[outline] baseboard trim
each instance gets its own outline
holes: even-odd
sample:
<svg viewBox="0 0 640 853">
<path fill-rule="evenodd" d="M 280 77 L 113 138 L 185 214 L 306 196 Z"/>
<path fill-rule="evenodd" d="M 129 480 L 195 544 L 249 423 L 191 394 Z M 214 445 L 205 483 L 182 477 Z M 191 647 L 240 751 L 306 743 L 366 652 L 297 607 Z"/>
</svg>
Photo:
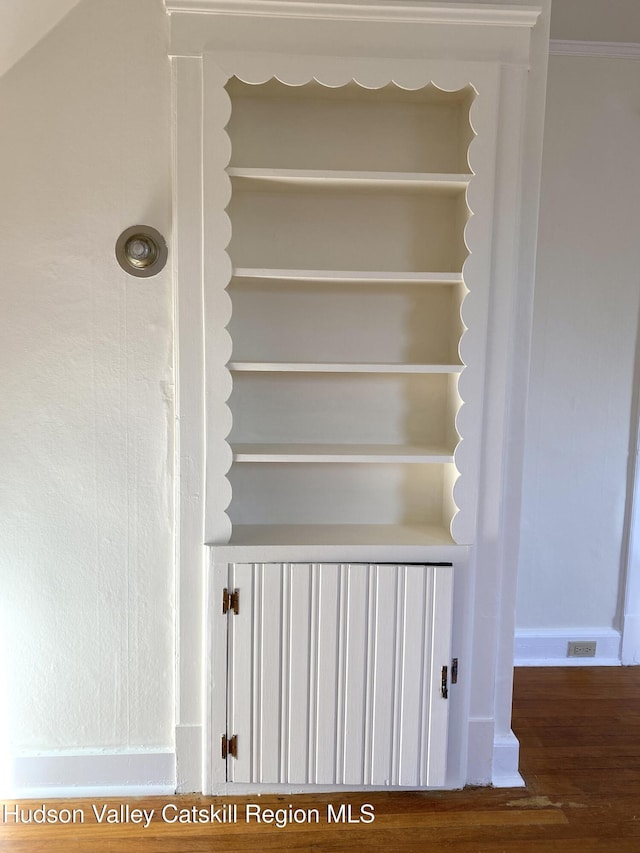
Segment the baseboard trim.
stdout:
<svg viewBox="0 0 640 853">
<path fill-rule="evenodd" d="M 202 741 L 203 737 L 202 726 L 198 725 L 178 725 L 175 730 L 176 738 L 177 778 L 177 793 L 201 793 L 203 789 L 202 767 L 203 745 Z"/>
<path fill-rule="evenodd" d="M 621 633 L 615 629 L 597 628 L 589 629 L 582 628 L 545 631 L 534 629 L 515 630 L 514 661 L 515 666 L 621 666 Z M 596 640 L 596 656 L 588 658 L 567 658 L 567 649 L 569 641 L 591 641 Z"/>
<path fill-rule="evenodd" d="M 518 770 L 519 760 L 519 741 L 512 732 L 505 736 L 495 735 L 495 720 L 491 718 L 472 718 L 469 723 L 468 753 L 466 785 L 473 785 L 503 787 L 523 787 L 525 783 Z"/>
<path fill-rule="evenodd" d="M 622 646 L 621 659 L 623 665 L 640 665 L 640 615 L 636 614 L 626 614 L 624 621 L 624 629 L 622 639 Z"/>
<path fill-rule="evenodd" d="M 495 721 L 491 718 L 473 718 L 469 720 L 466 785 L 492 785 L 492 774 L 494 741 Z"/>
<path fill-rule="evenodd" d="M 20 798 L 48 797 L 127 796 L 169 795 L 176 791 L 176 763 L 174 750 L 106 751 L 54 752 L 18 755 L 13 758 L 9 783 L 9 790 L 1 792 L 3 797 Z"/>
<path fill-rule="evenodd" d="M 518 770 L 519 760 L 519 740 L 511 731 L 508 735 L 495 738 L 493 752 L 492 785 L 499 788 L 512 787 L 524 787 L 525 783 Z"/>
</svg>

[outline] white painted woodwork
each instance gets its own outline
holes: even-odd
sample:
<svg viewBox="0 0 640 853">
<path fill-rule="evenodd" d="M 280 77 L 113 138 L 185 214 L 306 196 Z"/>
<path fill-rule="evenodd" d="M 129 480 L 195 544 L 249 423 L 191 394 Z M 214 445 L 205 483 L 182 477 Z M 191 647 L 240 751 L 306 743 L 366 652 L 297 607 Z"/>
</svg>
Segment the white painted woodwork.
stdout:
<svg viewBox="0 0 640 853">
<path fill-rule="evenodd" d="M 254 525 L 236 524 L 230 543 L 211 547 L 211 558 L 216 561 L 268 562 L 282 560 L 289 562 L 368 562 L 373 551 L 380 562 L 394 562 L 417 563 L 436 553 L 439 561 L 456 562 L 456 566 L 466 565 L 470 549 L 454 543 L 447 526 L 432 524 L 340 524 L 334 525 L 310 524 L 258 524 Z"/>
<path fill-rule="evenodd" d="M 343 170 L 343 175 L 385 181 L 385 173 L 396 173 L 396 179 L 446 181 L 449 173 L 460 173 L 455 178 L 464 184 L 470 180 L 467 151 L 473 135 L 467 116 L 474 92 L 468 86 L 456 92 L 445 92 L 430 84 L 418 89 L 401 89 L 390 84 L 379 88 L 364 88 L 352 82 L 329 88 L 314 82 L 284 89 L 272 79 L 259 88 L 232 79 L 227 88 L 234 105 L 227 130 L 235 142 L 231 156 L 232 171 L 253 164 L 276 172 L 306 170 Z M 261 135 L 255 133 L 255 122 L 260 123 Z"/>
<path fill-rule="evenodd" d="M 436 463 L 453 462 L 453 451 L 445 448 L 411 446 L 377 445 L 362 445 L 350 444 L 346 445 L 282 444 L 264 444 L 260 445 L 248 444 L 232 445 L 234 462 L 304 462 L 327 463 L 334 462 L 361 463 Z"/>
<path fill-rule="evenodd" d="M 333 544 L 348 550 L 349 546 L 402 546 L 449 545 L 453 544 L 447 528 L 443 526 L 410 524 L 321 524 L 315 523 L 310 525 L 298 524 L 257 524 L 251 525 L 239 524 L 234 527 L 234 536 L 230 547 L 217 547 L 212 550 L 217 554 L 230 553 L 232 545 L 240 546 L 249 545 L 276 545 L 283 549 L 289 544 L 294 546 L 307 545 L 316 546 Z"/>
<path fill-rule="evenodd" d="M 238 736 L 238 757 L 227 759 L 228 780 L 233 782 L 282 784 L 439 786 L 444 785 L 449 701 L 441 693 L 441 666 L 450 666 L 452 571 L 451 566 L 326 564 L 233 564 L 229 566 L 229 588 L 240 590 L 240 615 L 214 614 L 212 618 L 228 622 L 228 673 L 227 733 Z"/>
<path fill-rule="evenodd" d="M 375 524 L 449 527 L 457 515 L 458 541 L 470 541 L 475 488 L 470 481 L 465 514 L 464 488 L 449 460 L 460 448 L 460 425 L 471 426 L 480 414 L 472 379 L 482 362 L 484 319 L 474 322 L 462 312 L 474 279 L 488 276 L 486 247 L 478 236 L 489 223 L 493 162 L 490 152 L 495 126 L 496 76 L 485 68 L 441 69 L 440 74 L 406 64 L 401 86 L 391 66 L 381 74 L 311 57 L 305 60 L 315 80 L 278 58 L 269 75 L 280 79 L 264 82 L 263 72 L 241 66 L 234 75 L 222 69 L 246 62 L 246 57 L 206 55 L 205 86 L 227 84 L 218 115 L 211 114 L 212 135 L 204 150 L 219 153 L 224 171 L 213 172 L 208 191 L 227 205 L 223 237 L 207 246 L 219 258 L 210 278 L 218 281 L 219 311 L 207 333 L 219 352 L 234 352 L 227 364 L 216 358 L 210 367 L 211 384 L 230 412 L 221 419 L 208 417 L 216 432 L 209 445 L 219 464 L 232 467 L 226 478 L 232 502 L 222 517 L 209 512 L 209 542 L 222 545 L 233 537 L 233 525 L 307 525 L 360 524 L 373 532 Z M 443 446 L 450 452 L 411 454 L 424 467 L 401 489 L 396 472 L 375 469 L 378 454 L 358 454 L 359 473 L 340 449 L 321 453 L 339 479 L 331 488 L 316 480 L 325 476 L 285 451 L 264 476 L 229 444 L 392 444 L 399 449 L 386 457 L 406 460 L 405 446 Z M 404 428 L 389 441 L 376 423 L 381 399 L 396 398 Z M 408 383 L 408 376 L 448 374 L 445 383 Z M 486 312 L 486 289 L 478 288 L 472 312 L 481 318 Z M 471 450 L 478 437 L 469 432 L 466 452 L 459 455 L 472 468 L 479 463 Z M 468 401 L 458 393 L 457 374 L 467 373 Z M 308 436 L 310 416 L 318 407 L 322 411 L 315 435 Z M 267 518 L 255 517 L 271 486 Z M 302 374 L 297 402 L 291 393 L 295 374 Z M 293 483 L 304 490 L 299 503 L 289 497 Z M 341 406 L 347 388 L 359 405 Z M 228 493 L 225 488 L 208 502 L 220 506 Z M 375 123 L 386 128 L 382 140 L 371 131 Z M 286 398 L 288 406 L 278 413 L 277 401 Z M 361 439 L 362 422 L 373 435 Z M 295 460 L 296 471 L 280 470 Z M 334 500 L 336 490 L 351 501 Z M 222 430 L 231 417 L 231 436 Z M 367 375 L 381 377 L 378 383 L 367 382 Z M 399 376 L 393 387 L 384 376 Z M 320 135 L 311 146 L 309 133 Z"/>
<path fill-rule="evenodd" d="M 261 372 L 275 373 L 279 372 L 328 373 L 391 373 L 414 374 L 447 373 L 457 373 L 462 370 L 463 364 L 399 364 L 381 363 L 377 364 L 329 362 L 325 363 L 311 362 L 233 362 L 228 363 L 229 370 L 234 371 Z"/>
<path fill-rule="evenodd" d="M 277 396 L 264 397 L 256 383 L 233 388 L 229 402 L 234 421 L 245 419 L 254 426 L 255 441 L 232 444 L 232 466 L 228 476 L 233 498 L 227 513 L 233 528 L 309 532 L 318 527 L 340 538 L 340 526 L 356 527 L 376 542 L 376 525 L 391 529 L 427 526 L 445 531 L 452 519 L 446 516 L 447 492 L 457 476 L 445 473 L 458 443 L 455 420 L 459 398 L 440 406 L 440 388 L 434 384 L 435 395 L 419 404 L 414 397 L 405 418 L 436 403 L 430 418 L 447 453 L 418 450 L 405 440 L 385 447 L 359 441 L 346 424 L 373 420 L 377 403 L 362 394 L 355 418 L 340 409 L 343 385 L 335 377 L 369 375 L 459 374 L 463 369 L 458 350 L 464 327 L 459 310 L 468 290 L 463 283 L 434 285 L 441 271 L 459 279 L 468 252 L 463 235 L 470 215 L 465 193 L 473 177 L 468 171 L 468 149 L 473 136 L 469 112 L 475 94 L 469 85 L 448 93 L 427 82 L 410 92 L 390 83 L 369 89 L 353 83 L 331 88 L 318 80 L 293 87 L 274 81 L 254 85 L 234 79 L 226 86 L 232 105 L 227 131 L 231 145 L 231 199 L 227 209 L 233 231 L 228 251 L 233 269 L 301 269 L 308 285 L 301 288 L 293 271 L 286 280 L 253 281 L 232 276 L 228 289 L 233 308 L 227 330 L 233 340 L 233 360 L 226 366 L 235 378 L 238 374 L 305 375 L 304 402 L 322 390 L 319 403 L 343 428 L 344 441 L 330 444 L 331 432 L 318 430 L 318 442 L 287 442 L 287 433 L 295 435 L 300 405 L 283 408 L 280 432 L 271 433 Z M 317 281 L 312 276 L 323 268 L 355 273 L 352 281 Z M 416 278 L 408 288 L 392 278 L 397 270 Z M 422 276 L 430 286 L 416 287 Z M 372 290 L 369 277 L 379 278 Z"/>
<path fill-rule="evenodd" d="M 393 0 L 352 0 L 347 4 L 337 0 L 249 0 L 169 0 L 166 5 L 175 12 L 204 13 L 215 11 L 222 14 L 243 15 L 256 14 L 256 2 L 260 4 L 260 15 L 267 18 L 295 16 L 321 20 L 325 18 L 349 21 L 365 21 L 371 18 L 377 22 L 468 24 L 527 27 L 533 26 L 540 12 L 539 8 L 524 6 L 519 8 L 514 5 L 504 7 L 470 3 L 457 5 L 449 3 L 431 4 Z"/>
<path fill-rule="evenodd" d="M 451 174 L 396 172 L 341 171 L 324 169 L 311 170 L 248 168 L 229 167 L 226 172 L 233 180 L 234 188 L 238 190 L 259 191 L 276 190 L 280 192 L 294 192 L 296 187 L 311 186 L 317 185 L 327 189 L 353 186 L 371 189 L 386 189 L 440 190 L 445 191 L 465 189 L 472 176 L 467 174 Z"/>
<path fill-rule="evenodd" d="M 461 273 L 406 272 L 388 271 L 384 272 L 343 270 L 331 270 L 248 268 L 237 267 L 233 271 L 233 280 L 247 279 L 257 282 L 268 280 L 305 282 L 332 282 L 380 284 L 458 284 L 464 281 Z"/>
<path fill-rule="evenodd" d="M 202 219 L 199 210 L 189 202 L 202 194 L 201 176 L 193 172 L 192 163 L 202 157 L 202 118 L 198 109 L 202 95 L 202 80 L 196 60 L 180 59 L 173 62 L 172 79 L 177 109 L 176 121 L 173 128 L 173 147 L 183 155 L 176 161 L 173 178 L 173 217 L 181 226 L 174 229 L 171 247 L 172 273 L 176 294 L 180 294 L 179 311 L 176 304 L 174 332 L 178 345 L 175 350 L 175 370 L 181 377 L 176 387 L 176 411 L 182 415 L 175 419 L 175 472 L 174 495 L 175 539 L 175 571 L 180 595 L 176 604 L 175 627 L 177 638 L 176 680 L 179 686 L 175 712 L 177 749 L 186 727 L 196 728 L 195 740 L 202 740 L 199 709 L 203 703 L 203 683 L 191 677 L 193 663 L 204 644 L 203 636 L 207 626 L 193 616 L 201 607 L 204 589 L 206 554 L 203 546 L 205 473 L 204 468 L 205 437 L 200 428 L 205 416 L 205 401 L 202 393 L 205 340 L 202 319 L 202 253 L 191 252 L 193 240 L 202 241 Z M 182 752 L 177 764 L 180 790 L 193 790 L 202 775 L 200 767 L 189 766 L 183 770 Z"/>
<path fill-rule="evenodd" d="M 241 444 L 275 443 L 328 444 L 338 428 L 343 434 L 336 444 L 377 444 L 387 441 L 375 422 L 379 392 L 399 398 L 404 435 L 393 436 L 396 459 L 406 457 L 403 447 L 438 445 L 453 449 L 459 444 L 459 424 L 473 423 L 473 410 L 459 421 L 460 395 L 449 381 L 421 385 L 432 392 L 420 400 L 417 383 L 366 383 L 365 376 L 455 375 L 472 369 L 473 357 L 463 362 L 461 345 L 482 352 L 482 326 L 463 321 L 461 312 L 475 268 L 483 267 L 482 251 L 468 252 L 473 237 L 483 206 L 482 185 L 490 186 L 493 163 L 489 155 L 496 93 L 495 76 L 477 69 L 485 84 L 480 94 L 461 78 L 440 88 L 429 75 L 403 87 L 377 78 L 373 86 L 362 71 L 326 86 L 317 68 L 314 82 L 255 82 L 244 69 L 226 87 L 233 108 L 223 116 L 231 148 L 225 196 L 233 234 L 227 250 L 232 269 L 245 271 L 226 280 L 233 308 L 226 330 L 233 342 L 233 358 L 226 366 L 233 376 L 233 389 L 228 403 Z M 264 477 L 251 466 L 234 472 L 235 463 L 250 461 L 226 448 L 232 499 L 227 515 L 232 524 L 287 526 L 357 524 L 373 532 L 375 524 L 448 528 L 461 506 L 451 493 L 458 474 L 446 470 L 451 453 L 421 453 L 417 458 L 439 470 L 420 470 L 420 487 L 408 472 L 409 486 L 399 487 L 397 470 L 356 472 L 342 452 L 326 450 L 325 457 L 346 463 L 332 468 L 339 479 L 329 488 L 315 468 L 297 466 L 295 471 L 270 470 Z M 336 426 L 307 439 L 298 429 L 318 406 Z M 360 405 L 340 408 L 346 387 L 340 375 L 355 378 L 351 389 Z M 293 375 L 306 373 L 300 404 L 291 401 Z M 254 517 L 271 486 L 270 518 Z M 289 519 L 292 484 L 305 491 Z M 242 374 L 265 375 L 266 383 L 238 381 Z M 360 438 L 361 421 L 381 437 Z M 275 417 L 276 401 L 284 396 L 290 405 Z M 481 140 L 475 136 L 482 123 L 484 97 L 486 133 Z M 252 435 L 244 439 L 242 424 L 251 424 Z M 385 128 L 382 139 L 371 131 L 375 125 Z M 335 499 L 335 493 L 350 495 L 350 502 Z M 469 173 L 469 146 L 473 142 L 474 155 Z M 294 460 L 280 454 L 277 466 Z M 368 465 L 376 465 L 376 454 L 368 454 Z M 291 270 L 278 280 L 276 270 Z M 418 420 L 427 428 L 418 435 Z M 311 397 L 318 403 L 304 410 Z M 336 77 L 333 63 L 327 79 Z"/>
<path fill-rule="evenodd" d="M 640 449 L 640 396 L 636 390 L 633 409 L 632 433 L 634 450 L 630 466 L 631 480 L 628 490 L 625 526 L 625 538 L 623 542 L 623 558 L 626 570 L 626 583 L 623 618 L 623 626 L 621 650 L 621 661 L 623 665 L 640 665 Z M 636 365 L 636 377 L 640 370 L 640 335 L 637 340 Z"/>
<path fill-rule="evenodd" d="M 232 784 L 208 768 L 208 791 L 261 790 L 281 786 L 374 784 L 371 779 L 410 779 L 408 786 L 491 781 L 493 753 L 509 739 L 507 689 L 511 663 L 501 656 L 513 635 L 507 616 L 514 597 L 510 569 L 517 529 L 522 399 L 525 389 L 535 217 L 549 3 L 543 5 L 304 2 L 285 0 L 165 0 L 171 15 L 171 55 L 194 58 L 203 65 L 203 159 L 192 164 L 202 175 L 203 242 L 192 247 L 203 256 L 207 455 L 205 533 L 215 567 L 252 565 L 252 634 L 236 638 L 242 661 L 230 666 L 229 685 L 251 682 L 250 703 L 236 697 L 220 711 L 221 694 L 211 684 L 206 705 L 214 721 L 236 713 L 257 745 L 236 764 Z M 422 615 L 410 611 L 403 626 L 380 624 L 380 637 L 393 638 L 374 700 L 364 682 L 348 678 L 370 659 L 369 609 L 370 580 L 356 572 L 351 580 L 354 645 L 319 694 L 301 692 L 300 684 L 318 685 L 317 649 L 339 635 L 343 612 L 334 608 L 328 630 L 318 633 L 313 584 L 324 583 L 330 600 L 347 601 L 339 566 L 403 564 L 408 586 L 414 587 L 413 566 L 436 561 L 458 565 L 452 631 L 468 666 L 453 711 L 454 735 L 441 744 L 440 769 L 427 778 L 415 764 L 416 751 L 439 727 L 437 715 L 424 714 L 420 733 L 394 742 L 394 778 L 380 753 L 367 752 L 375 725 L 344 701 L 382 714 L 404 667 L 416 667 Z M 313 722 L 325 697 L 345 718 L 334 755 L 309 751 L 292 763 L 289 744 L 314 736 L 287 712 L 293 700 Z M 285 693 L 247 669 L 246 653 L 258 654 L 257 637 L 279 657 Z M 413 680 L 403 695 L 413 708 L 420 698 Z M 299 661 L 296 650 L 305 638 L 312 654 Z M 324 722 L 322 744 L 332 735 L 333 716 Z M 255 740 L 265 727 L 279 738 Z M 291 613 L 292 589 L 303 610 Z M 265 623 L 263 596 L 273 605 Z M 518 754 L 511 737 L 508 761 Z"/>
</svg>

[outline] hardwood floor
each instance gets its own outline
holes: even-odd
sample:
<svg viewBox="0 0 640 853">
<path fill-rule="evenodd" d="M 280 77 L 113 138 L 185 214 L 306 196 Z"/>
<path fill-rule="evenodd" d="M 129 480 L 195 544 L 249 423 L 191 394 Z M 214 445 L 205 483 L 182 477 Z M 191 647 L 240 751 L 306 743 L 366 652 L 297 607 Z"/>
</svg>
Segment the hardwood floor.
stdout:
<svg viewBox="0 0 640 853">
<path fill-rule="evenodd" d="M 528 787 L 513 789 L 477 788 L 454 792 L 235 798 L 224 803 L 238 803 L 239 823 L 187 825 L 163 823 L 160 813 L 165 804 L 174 803 L 179 809 L 208 809 L 212 801 L 201 797 L 152 798 L 126 801 L 131 808 L 156 810 L 148 827 L 132 824 L 97 824 L 92 813 L 92 801 L 46 801 L 47 808 L 80 809 L 86 822 L 66 825 L 3 824 L 0 811 L 0 852 L 7 853 L 191 853 L 211 851 L 293 851 L 300 853 L 347 853 L 364 850 L 368 853 L 426 853 L 445 850 L 454 853 L 592 853 L 640 853 L 640 667 L 628 668 L 568 668 L 522 669 L 516 670 L 513 727 L 521 742 L 521 770 Z M 286 828 L 244 821 L 244 803 L 258 803 L 262 809 L 317 809 L 320 821 L 297 825 L 291 822 Z M 352 817 L 359 815 L 361 804 L 372 803 L 375 808 L 375 820 L 370 823 L 327 823 L 327 804 L 351 803 Z M 42 802 L 19 802 L 21 809 L 41 807 Z M 108 802 L 109 808 L 119 806 L 122 800 Z M 173 818 L 177 813 L 170 807 L 166 816 Z"/>
</svg>

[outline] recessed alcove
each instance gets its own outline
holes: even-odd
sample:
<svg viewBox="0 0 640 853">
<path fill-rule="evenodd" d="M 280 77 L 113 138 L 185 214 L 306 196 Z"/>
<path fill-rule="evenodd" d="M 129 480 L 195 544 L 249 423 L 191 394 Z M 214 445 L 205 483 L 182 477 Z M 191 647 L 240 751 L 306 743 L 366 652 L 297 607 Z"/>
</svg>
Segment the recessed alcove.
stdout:
<svg viewBox="0 0 640 853">
<path fill-rule="evenodd" d="M 460 308 L 467 292 L 461 269 L 468 254 L 464 236 L 470 213 L 465 196 L 471 178 L 467 150 L 473 135 L 469 114 L 475 93 L 470 86 L 446 92 L 430 83 L 411 91 L 392 84 L 372 89 L 354 83 L 330 88 L 315 81 L 296 87 L 274 80 L 253 86 L 232 77 L 226 88 L 232 103 L 229 123 L 231 198 L 227 208 L 232 234 L 228 249 L 234 273 L 227 287 L 233 308 L 227 329 L 232 341 L 231 445 L 234 460 L 228 477 L 232 495 L 229 513 L 235 542 L 256 525 L 296 526 L 296 537 L 302 528 L 359 525 L 373 543 L 395 525 L 410 530 L 439 529 L 442 542 L 451 542 L 449 528 L 456 508 L 450 490 L 456 479 L 453 454 L 459 438 L 454 423 L 460 403 L 456 382 L 463 367 L 458 349 L 464 329 Z"/>
</svg>

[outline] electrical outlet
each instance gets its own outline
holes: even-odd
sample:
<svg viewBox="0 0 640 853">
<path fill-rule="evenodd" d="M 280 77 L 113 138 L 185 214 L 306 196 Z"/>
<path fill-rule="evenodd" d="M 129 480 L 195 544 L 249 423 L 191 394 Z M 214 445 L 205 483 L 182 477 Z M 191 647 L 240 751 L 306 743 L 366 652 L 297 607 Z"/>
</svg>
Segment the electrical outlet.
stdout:
<svg viewBox="0 0 640 853">
<path fill-rule="evenodd" d="M 567 657 L 595 657 L 596 651 L 596 641 L 570 641 L 568 644 L 568 648 Z"/>
</svg>

